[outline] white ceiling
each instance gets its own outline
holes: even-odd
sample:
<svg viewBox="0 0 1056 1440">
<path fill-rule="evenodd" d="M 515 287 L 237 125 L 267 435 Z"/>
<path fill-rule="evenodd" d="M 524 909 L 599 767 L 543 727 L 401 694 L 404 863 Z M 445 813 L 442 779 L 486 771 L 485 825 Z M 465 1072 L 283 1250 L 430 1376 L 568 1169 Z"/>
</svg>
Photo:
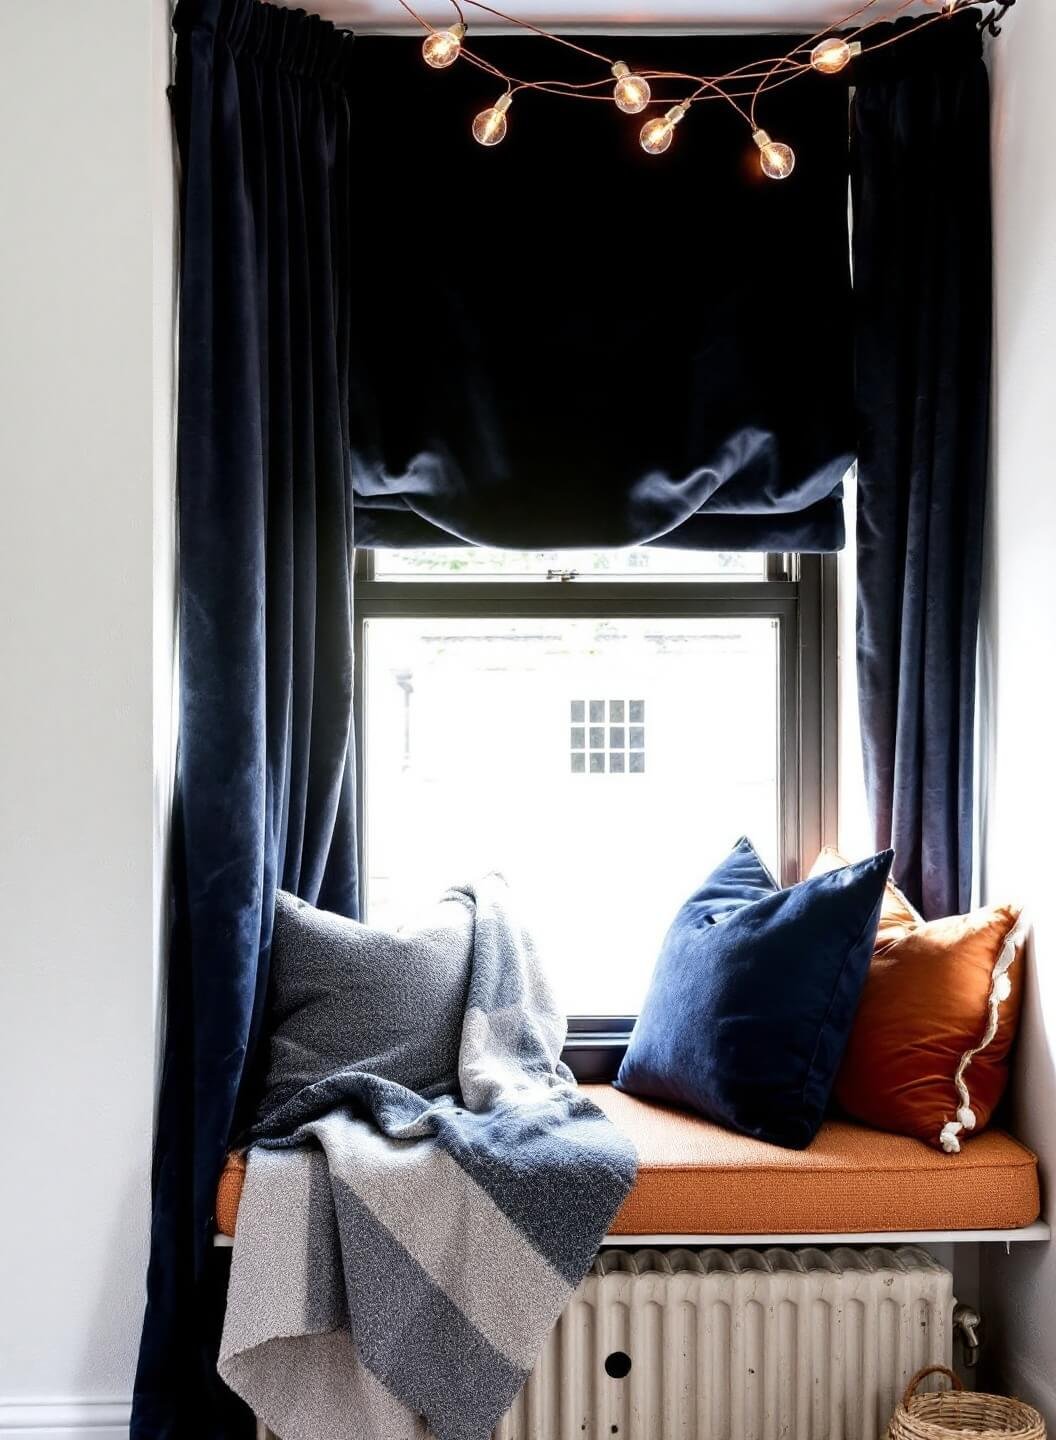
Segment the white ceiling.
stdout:
<svg viewBox="0 0 1056 1440">
<path fill-rule="evenodd" d="M 660 3 L 636 3 L 632 0 L 523 0 L 493 0 L 499 9 L 549 30 L 582 31 L 630 30 L 639 32 L 658 31 L 726 30 L 732 31 L 815 30 L 835 23 L 856 7 L 856 0 L 664 0 Z M 379 32 L 415 31 L 418 27 L 395 0 L 278 0 L 323 15 L 341 27 Z M 416 10 L 432 23 L 450 24 L 456 15 L 449 0 L 412 0 Z M 467 20 L 477 33 L 503 29 L 500 21 L 466 4 Z M 899 0 L 876 0 L 868 18 L 882 18 L 899 8 Z M 922 0 L 910 8 L 923 11 L 929 8 Z"/>
</svg>

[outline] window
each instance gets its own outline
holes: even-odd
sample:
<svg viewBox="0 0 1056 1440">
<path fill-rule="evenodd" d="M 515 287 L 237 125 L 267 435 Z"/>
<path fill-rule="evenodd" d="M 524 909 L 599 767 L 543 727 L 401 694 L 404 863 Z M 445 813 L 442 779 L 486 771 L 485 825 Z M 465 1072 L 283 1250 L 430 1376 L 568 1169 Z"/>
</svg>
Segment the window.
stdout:
<svg viewBox="0 0 1056 1440">
<path fill-rule="evenodd" d="M 570 712 L 570 748 L 571 770 L 573 774 L 645 774 L 645 700 L 641 699 L 627 701 L 623 699 L 572 700 Z"/>
<path fill-rule="evenodd" d="M 357 561 L 357 705 L 365 914 L 377 924 L 394 923 L 438 888 L 493 868 L 508 875 L 578 1034 L 625 1031 L 641 1003 L 662 937 L 678 905 L 741 834 L 749 834 L 775 872 L 792 882 L 833 829 L 835 567 L 817 557 L 774 557 L 649 550 L 541 555 L 463 549 L 361 554 Z"/>
</svg>

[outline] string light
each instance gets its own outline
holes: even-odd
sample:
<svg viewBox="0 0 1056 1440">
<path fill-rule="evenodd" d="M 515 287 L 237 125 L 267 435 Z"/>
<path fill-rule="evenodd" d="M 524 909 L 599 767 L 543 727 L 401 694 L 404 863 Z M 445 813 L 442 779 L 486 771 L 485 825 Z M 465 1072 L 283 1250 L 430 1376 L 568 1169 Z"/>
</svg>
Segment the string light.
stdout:
<svg viewBox="0 0 1056 1440">
<path fill-rule="evenodd" d="M 795 155 L 791 147 L 781 142 L 774 142 L 765 130 L 757 129 L 752 137 L 760 151 L 761 167 L 765 175 L 773 179 L 785 179 L 792 173 L 795 165 Z"/>
<path fill-rule="evenodd" d="M 425 39 L 422 46 L 423 59 L 431 68 L 442 69 L 447 68 L 457 60 L 462 48 L 462 40 L 466 33 L 466 25 L 460 22 L 449 29 L 433 30 Z"/>
<path fill-rule="evenodd" d="M 759 59 L 717 76 L 695 76 L 679 70 L 646 70 L 641 73 L 567 36 L 551 33 L 530 22 L 507 14 L 486 0 L 451 0 L 458 22 L 439 30 L 421 16 L 409 0 L 396 1 L 427 32 L 421 48 L 424 61 L 434 69 L 447 69 L 462 55 L 470 65 L 506 84 L 505 94 L 475 117 L 471 130 L 476 141 L 489 147 L 502 141 L 507 133 L 507 114 L 515 94 L 524 89 L 563 98 L 613 102 L 622 113 L 640 115 L 652 101 L 655 82 L 670 81 L 677 87 L 691 83 L 695 88 L 681 101 L 671 105 L 671 95 L 659 100 L 670 108 L 645 120 L 640 132 L 640 144 L 647 153 L 660 155 L 670 148 L 675 129 L 694 103 L 720 100 L 731 106 L 746 124 L 759 151 L 761 169 L 768 178 L 785 179 L 791 174 L 797 161 L 791 146 L 774 140 L 756 121 L 758 102 L 771 91 L 812 72 L 837 76 L 856 57 L 909 39 L 924 28 L 963 11 L 987 4 L 987 0 L 925 0 L 934 12 L 911 25 L 863 42 L 863 37 L 912 8 L 918 0 L 856 0 L 856 8 L 829 29 L 837 32 L 851 30 L 850 35 L 820 31 L 780 56 Z M 464 6 L 471 6 L 604 66 L 616 80 L 610 95 L 602 92 L 608 81 L 535 80 L 512 77 L 465 46 Z M 998 33 L 994 23 L 1015 0 L 994 0 L 995 6 L 979 24 Z"/>
<path fill-rule="evenodd" d="M 651 87 L 643 77 L 632 73 L 624 62 L 618 61 L 611 67 L 612 73 L 617 79 L 613 94 L 617 108 L 628 114 L 638 114 L 646 108 L 651 98 Z"/>
<path fill-rule="evenodd" d="M 836 74 L 843 70 L 852 59 L 862 53 L 862 44 L 858 41 L 848 41 L 838 37 L 831 37 L 817 44 L 811 52 L 810 63 L 815 70 L 825 74 Z"/>
<path fill-rule="evenodd" d="M 640 144 L 647 153 L 655 155 L 665 152 L 671 145 L 675 127 L 684 117 L 688 109 L 688 105 L 678 104 L 669 109 L 663 117 L 655 117 L 645 122 L 640 133 Z"/>
<path fill-rule="evenodd" d="M 496 101 L 495 105 L 479 113 L 473 121 L 472 130 L 473 137 L 482 145 L 489 146 L 497 144 L 503 140 L 507 132 L 506 113 L 512 103 L 512 93 L 507 92 Z"/>
</svg>

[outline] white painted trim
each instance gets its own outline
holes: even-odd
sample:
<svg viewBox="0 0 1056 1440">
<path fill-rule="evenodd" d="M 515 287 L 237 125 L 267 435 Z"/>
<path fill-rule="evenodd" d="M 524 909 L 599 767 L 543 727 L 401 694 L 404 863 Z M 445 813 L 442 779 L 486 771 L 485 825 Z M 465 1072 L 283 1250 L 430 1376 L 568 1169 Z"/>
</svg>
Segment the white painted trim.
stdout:
<svg viewBox="0 0 1056 1440">
<path fill-rule="evenodd" d="M 609 1247 L 635 1245 L 671 1246 L 704 1245 L 721 1247 L 774 1245 L 895 1244 L 959 1243 L 963 1244 L 1045 1242 L 1052 1238 L 1051 1226 L 1040 1220 L 1024 1227 L 996 1229 L 933 1230 L 872 1232 L 796 1233 L 770 1235 L 754 1234 L 612 1234 L 605 1237 L 601 1245 Z M 212 1242 L 215 1248 L 232 1248 L 235 1241 L 226 1235 L 216 1234 Z"/>
<path fill-rule="evenodd" d="M 31 1398 L 12 1400 L 0 1399 L 0 1437 L 4 1440 L 128 1440 L 131 1404 L 127 1398 L 78 1398 L 50 1399 Z"/>
<path fill-rule="evenodd" d="M 826 1236 L 803 1234 L 799 1236 L 605 1236 L 601 1246 L 910 1246 L 949 1244 L 971 1246 L 986 1243 L 1022 1244 L 1026 1241 L 1052 1240 L 1052 1228 L 1045 1220 L 1037 1220 L 1031 1225 L 1022 1225 L 1014 1230 L 904 1230 L 836 1231 Z M 230 1250 L 235 1243 L 230 1236 L 213 1236 L 213 1245 L 220 1250 Z"/>
<path fill-rule="evenodd" d="M 929 1231 L 846 1232 L 821 1234 L 683 1234 L 607 1235 L 602 1246 L 696 1246 L 703 1245 L 720 1247 L 743 1246 L 808 1246 L 870 1244 L 917 1244 L 1003 1242 L 1007 1244 L 1025 1242 L 1046 1242 L 1052 1237 L 1048 1222 L 1038 1221 L 1027 1226 L 1014 1229 L 996 1229 Z"/>
</svg>

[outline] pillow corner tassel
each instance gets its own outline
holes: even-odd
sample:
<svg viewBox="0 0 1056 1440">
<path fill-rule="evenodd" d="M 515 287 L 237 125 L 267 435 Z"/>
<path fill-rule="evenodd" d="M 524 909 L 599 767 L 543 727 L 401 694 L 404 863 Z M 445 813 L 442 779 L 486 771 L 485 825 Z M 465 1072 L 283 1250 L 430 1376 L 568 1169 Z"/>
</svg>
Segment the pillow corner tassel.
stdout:
<svg viewBox="0 0 1056 1440">
<path fill-rule="evenodd" d="M 1022 911 L 1005 939 L 993 970 L 988 1003 L 988 1021 L 985 1033 L 976 1046 L 963 1053 L 954 1080 L 960 1102 L 956 1114 L 956 1120 L 946 1122 L 940 1131 L 939 1144 L 948 1155 L 961 1152 L 960 1134 L 974 1130 L 978 1119 L 971 1105 L 971 1097 L 965 1079 L 965 1075 L 974 1058 L 991 1044 L 997 1033 L 1001 1004 L 1008 1000 L 1012 991 L 1011 980 L 1008 973 L 1017 956 L 1026 936 L 1026 923 Z"/>
</svg>

